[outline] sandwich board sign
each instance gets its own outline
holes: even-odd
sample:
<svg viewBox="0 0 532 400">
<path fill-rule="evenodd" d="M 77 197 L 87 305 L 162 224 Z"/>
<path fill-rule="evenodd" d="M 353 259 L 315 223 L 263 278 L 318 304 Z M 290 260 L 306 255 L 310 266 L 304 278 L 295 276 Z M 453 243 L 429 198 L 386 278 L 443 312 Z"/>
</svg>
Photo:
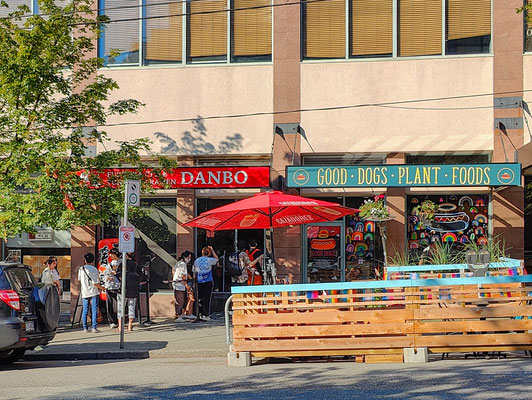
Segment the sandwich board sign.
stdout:
<svg viewBox="0 0 532 400">
<path fill-rule="evenodd" d="M 123 253 L 132 253 L 135 251 L 135 247 L 134 226 L 120 226 L 119 231 L 119 251 Z"/>
</svg>

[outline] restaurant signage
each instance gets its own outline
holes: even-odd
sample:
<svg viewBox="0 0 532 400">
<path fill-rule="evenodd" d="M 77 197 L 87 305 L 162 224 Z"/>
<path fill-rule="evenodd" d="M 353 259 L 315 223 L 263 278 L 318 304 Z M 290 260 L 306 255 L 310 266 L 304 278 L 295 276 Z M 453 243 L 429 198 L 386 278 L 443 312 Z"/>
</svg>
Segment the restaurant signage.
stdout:
<svg viewBox="0 0 532 400">
<path fill-rule="evenodd" d="M 186 168 L 175 168 L 164 171 L 161 175 L 165 184 L 161 184 L 160 178 L 149 169 L 142 170 L 142 175 L 150 180 L 152 187 L 157 188 L 190 188 L 194 189 L 209 188 L 258 188 L 270 186 L 270 167 L 188 167 Z M 117 169 L 107 169 L 98 173 L 102 183 L 112 184 L 113 177 L 120 176 L 127 172 L 136 172 L 136 169 Z"/>
<path fill-rule="evenodd" d="M 448 187 L 469 186 L 519 186 L 521 182 L 521 165 L 516 163 L 449 165 L 444 164 L 432 165 L 369 165 L 347 166 L 288 166 L 286 171 L 287 187 L 293 188 L 366 187 L 423 187 L 444 186 Z"/>
</svg>

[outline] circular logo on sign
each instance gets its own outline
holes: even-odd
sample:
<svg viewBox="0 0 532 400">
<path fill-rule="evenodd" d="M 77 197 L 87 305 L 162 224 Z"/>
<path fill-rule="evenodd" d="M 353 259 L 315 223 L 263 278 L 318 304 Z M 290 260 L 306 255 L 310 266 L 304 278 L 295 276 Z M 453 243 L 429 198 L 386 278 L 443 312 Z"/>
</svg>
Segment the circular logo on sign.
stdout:
<svg viewBox="0 0 532 400">
<path fill-rule="evenodd" d="M 131 235 L 127 232 L 126 231 L 123 235 L 123 237 L 125 241 L 129 241 L 131 239 Z"/>
<path fill-rule="evenodd" d="M 309 175 L 307 171 L 303 169 L 297 169 L 293 174 L 293 179 L 296 185 L 302 185 L 306 184 L 309 180 Z"/>
<path fill-rule="evenodd" d="M 497 177 L 498 181 L 502 184 L 508 184 L 512 182 L 514 180 L 515 176 L 514 172 L 509 168 L 503 168 L 498 172 Z"/>
<path fill-rule="evenodd" d="M 130 193 L 132 194 L 129 194 L 129 203 L 132 204 L 136 204 L 138 200 L 138 196 L 134 193 Z"/>
</svg>

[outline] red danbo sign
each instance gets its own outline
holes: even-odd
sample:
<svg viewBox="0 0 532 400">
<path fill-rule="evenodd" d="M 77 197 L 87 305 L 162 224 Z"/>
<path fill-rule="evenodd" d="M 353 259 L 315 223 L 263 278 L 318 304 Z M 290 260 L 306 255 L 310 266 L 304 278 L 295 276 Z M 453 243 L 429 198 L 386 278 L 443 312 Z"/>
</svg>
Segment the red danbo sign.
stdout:
<svg viewBox="0 0 532 400">
<path fill-rule="evenodd" d="M 170 188 L 253 188 L 267 187 L 270 185 L 269 178 L 270 167 L 200 167 L 196 168 L 175 168 L 163 174 L 166 185 Z M 135 171 L 131 169 L 107 169 L 99 175 L 103 182 L 107 182 L 111 176 L 120 175 L 127 171 Z M 154 188 L 161 188 L 163 187 L 157 177 L 153 176 L 150 169 L 143 170 L 143 175 L 149 177 Z"/>
</svg>

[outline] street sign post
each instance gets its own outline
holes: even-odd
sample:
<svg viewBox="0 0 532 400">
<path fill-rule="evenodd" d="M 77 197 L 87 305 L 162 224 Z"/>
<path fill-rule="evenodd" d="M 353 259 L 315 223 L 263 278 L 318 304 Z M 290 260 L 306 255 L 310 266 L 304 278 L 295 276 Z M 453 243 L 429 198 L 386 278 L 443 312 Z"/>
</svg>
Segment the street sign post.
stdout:
<svg viewBox="0 0 532 400">
<path fill-rule="evenodd" d="M 133 253 L 135 250 L 135 246 L 134 227 L 128 225 L 128 206 L 140 206 L 140 180 L 128 180 L 125 182 L 124 199 L 124 215 L 123 224 L 119 230 L 119 251 L 122 252 L 122 265 L 121 288 L 120 298 L 122 300 L 119 305 L 121 309 L 120 328 L 120 349 L 124 349 L 124 324 L 126 284 L 127 257 L 127 253 Z"/>
<path fill-rule="evenodd" d="M 119 231 L 119 251 L 123 253 L 133 253 L 135 250 L 135 244 L 134 227 L 130 226 L 120 226 Z"/>
</svg>

